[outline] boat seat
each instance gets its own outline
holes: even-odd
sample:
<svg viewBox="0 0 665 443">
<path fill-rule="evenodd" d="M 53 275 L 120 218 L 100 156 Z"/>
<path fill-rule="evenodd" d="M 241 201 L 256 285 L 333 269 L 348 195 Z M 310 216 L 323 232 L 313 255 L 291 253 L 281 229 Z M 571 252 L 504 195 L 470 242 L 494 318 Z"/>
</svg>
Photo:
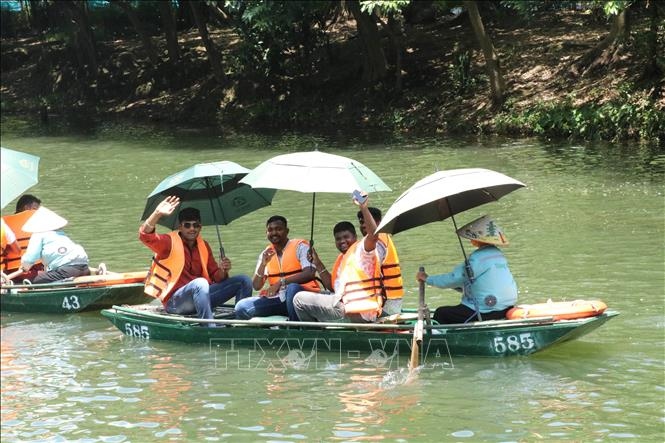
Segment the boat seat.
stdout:
<svg viewBox="0 0 665 443">
<path fill-rule="evenodd" d="M 288 317 L 287 316 L 275 315 L 271 315 L 273 316 L 257 317 L 253 317 L 248 321 L 253 322 L 261 323 L 265 322 L 267 323 L 283 321 L 289 321 Z"/>
</svg>

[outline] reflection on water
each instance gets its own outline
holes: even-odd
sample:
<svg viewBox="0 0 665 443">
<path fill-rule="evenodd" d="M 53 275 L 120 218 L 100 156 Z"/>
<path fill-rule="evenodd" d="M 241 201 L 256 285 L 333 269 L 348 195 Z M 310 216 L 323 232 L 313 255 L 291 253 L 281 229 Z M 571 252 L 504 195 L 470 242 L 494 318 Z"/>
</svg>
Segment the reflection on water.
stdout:
<svg viewBox="0 0 665 443">
<path fill-rule="evenodd" d="M 524 302 L 599 297 L 622 314 L 585 338 L 529 357 L 499 360 L 456 358 L 446 368 L 424 369 L 409 379 L 405 361 L 386 352 L 355 356 L 310 349 L 266 355 L 260 364 L 248 353 L 239 353 L 237 364 L 222 364 L 212 347 L 126 338 L 97 313 L 66 316 L 2 313 L 1 395 L 2 441 L 316 441 L 325 440 L 480 441 L 603 441 L 608 440 L 663 441 L 664 306 L 665 156 L 662 150 L 641 146 L 579 145 L 528 140 L 401 139 L 348 134 L 341 137 L 289 135 L 281 136 L 242 135 L 224 136 L 202 132 L 159 132 L 147 127 L 100 127 L 90 134 L 52 133 L 41 134 L 2 124 L 2 145 L 40 155 L 40 183 L 31 189 L 46 205 L 69 218 L 68 233 L 84 245 L 94 263 L 105 261 L 111 270 L 146 269 L 151 254 L 137 240 L 138 220 L 149 192 L 167 175 L 199 162 L 233 160 L 250 168 L 278 153 L 315 149 L 342 153 L 371 167 L 394 191 L 370 195 L 373 204 L 385 210 L 409 185 L 438 168 L 484 167 L 500 171 L 525 182 L 528 186 L 492 204 L 459 215 L 458 224 L 488 213 L 500 220 L 512 244 L 505 250 Z M 233 272 L 250 274 L 265 243 L 265 220 L 276 212 L 288 217 L 292 237 L 308 238 L 312 199 L 287 191 L 276 194 L 273 204 L 220 229 L 226 250 L 233 261 Z M 445 272 L 463 259 L 450 220 L 399 233 L 394 239 L 402 260 L 407 306 L 415 306 L 417 289 L 413 275 L 422 264 L 429 273 Z M 322 259 L 331 264 L 336 256 L 330 228 L 340 219 L 355 220 L 355 209 L 343 194 L 317 194 L 315 236 Z M 456 292 L 427 288 L 426 297 L 431 308 L 459 299 Z M 215 242 L 214 228 L 206 227 L 203 235 Z"/>
</svg>

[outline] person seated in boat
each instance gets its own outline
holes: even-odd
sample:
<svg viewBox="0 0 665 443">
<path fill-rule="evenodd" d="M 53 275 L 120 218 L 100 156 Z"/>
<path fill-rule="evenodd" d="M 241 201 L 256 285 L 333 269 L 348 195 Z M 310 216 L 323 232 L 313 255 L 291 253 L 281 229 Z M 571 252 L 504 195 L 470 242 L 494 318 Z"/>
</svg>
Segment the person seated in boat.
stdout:
<svg viewBox="0 0 665 443">
<path fill-rule="evenodd" d="M 61 229 L 68 224 L 67 220 L 41 205 L 28 220 L 23 227 L 24 232 L 32 233 L 24 254 L 21 258 L 21 270 L 15 271 L 17 273 L 29 271 L 37 261 L 41 260 L 46 268 L 37 272 L 35 276 L 27 280 L 34 284 L 48 283 L 81 276 L 90 275 L 88 256 L 82 246 L 72 241 Z M 15 278 L 15 275 L 10 275 L 9 278 Z"/>
<path fill-rule="evenodd" d="M 15 235 L 9 226 L 5 223 L 4 219 L 0 219 L 0 227 L 1 249 L 0 251 L 3 258 L 7 255 L 12 254 L 20 254 L 20 248 L 16 239 Z M 10 283 L 5 273 L 4 264 L 4 260 L 0 265 L 0 270 L 2 277 L 2 284 Z"/>
<path fill-rule="evenodd" d="M 340 252 L 332 268 L 332 272 L 328 271 L 318 255 L 314 247 L 310 248 L 310 260 L 318 273 L 319 279 L 324 287 L 321 292 L 327 294 L 334 292 L 334 277 L 339 273 L 339 266 L 346 252 L 357 240 L 357 236 L 355 228 L 351 222 L 347 221 L 340 221 L 333 228 L 333 234 L 336 248 Z"/>
<path fill-rule="evenodd" d="M 270 243 L 259 255 L 252 283 L 254 290 L 261 291 L 260 295 L 242 300 L 235 308 L 237 319 L 247 319 L 275 315 L 281 315 L 288 316 L 290 320 L 297 320 L 293 306 L 293 298 L 297 292 L 305 290 L 316 291 L 320 289 L 315 279 L 314 267 L 308 258 L 310 246 L 306 240 L 300 239 L 288 239 L 289 230 L 286 218 L 279 215 L 273 215 L 266 221 L 266 237 Z M 262 289 L 267 282 L 267 288 Z"/>
<path fill-rule="evenodd" d="M 334 289 L 333 294 L 324 294 L 304 291 L 296 294 L 293 303 L 298 318 L 302 321 L 334 322 L 348 320 L 355 322 L 374 322 L 381 313 L 384 300 L 380 283 L 380 264 L 385 257 L 386 252 L 385 245 L 378 241 L 378 236 L 375 232 L 376 226 L 373 218 L 369 212 L 367 203 L 369 199 L 366 193 L 362 193 L 360 200 L 354 196 L 353 202 L 360 207 L 366 224 L 367 234 L 359 240 L 355 240 L 337 260 L 330 279 L 330 284 Z M 326 274 L 325 268 L 319 268 L 321 274 Z"/>
<path fill-rule="evenodd" d="M 178 215 L 179 224 L 178 229 L 167 234 L 157 234 L 156 225 L 162 217 L 170 215 L 180 204 L 180 198 L 173 196 L 168 196 L 160 203 L 149 217 L 139 226 L 139 240 L 155 253 L 145 284 L 145 293 L 159 299 L 167 313 L 186 315 L 193 314 L 202 319 L 213 319 L 213 310 L 234 297 L 236 302 L 252 294 L 251 281 L 247 275 L 230 276 L 231 260 L 223 256 L 218 264 L 214 258 L 210 245 L 201 236 L 201 218 L 199 209 L 189 207 L 181 209 Z"/>
<path fill-rule="evenodd" d="M 392 315 L 401 313 L 402 303 L 404 294 L 403 281 L 398 254 L 391 235 L 386 233 L 378 233 L 378 241 L 383 244 L 386 250 L 386 254 L 384 258 L 381 262 L 381 285 L 383 293 L 385 297 L 385 303 L 382 309 L 382 315 Z M 382 214 L 381 210 L 375 207 L 369 207 L 368 209 L 377 227 L 382 219 Z M 362 211 L 357 211 L 357 216 L 362 237 L 367 234 L 366 226 Z"/>
<path fill-rule="evenodd" d="M 506 312 L 514 306 L 518 298 L 517 286 L 504 255 L 498 246 L 507 246 L 508 242 L 502 230 L 490 216 L 485 215 L 458 229 L 457 235 L 470 240 L 477 249 L 468 256 L 468 269 L 464 262 L 458 265 L 449 273 L 429 276 L 427 273 L 419 271 L 416 275 L 416 280 L 440 288 L 452 288 L 463 292 L 461 303 L 454 306 L 442 306 L 437 308 L 433 316 L 434 320 L 441 324 L 464 323 L 475 319 L 490 320 L 505 318 Z"/>
<path fill-rule="evenodd" d="M 38 272 L 44 269 L 43 264 L 39 260 L 28 272 L 14 273 L 21 267 L 21 256 L 25 252 L 32 233 L 25 232 L 22 228 L 27 221 L 41 205 L 41 200 L 32 194 L 23 194 L 17 201 L 14 214 L 4 215 L 2 219 L 15 235 L 19 249 L 5 252 L 2 257 L 2 267 L 6 274 L 13 274 L 17 276 L 12 279 L 15 283 L 20 283 L 25 279 L 30 280 L 34 279 Z"/>
</svg>

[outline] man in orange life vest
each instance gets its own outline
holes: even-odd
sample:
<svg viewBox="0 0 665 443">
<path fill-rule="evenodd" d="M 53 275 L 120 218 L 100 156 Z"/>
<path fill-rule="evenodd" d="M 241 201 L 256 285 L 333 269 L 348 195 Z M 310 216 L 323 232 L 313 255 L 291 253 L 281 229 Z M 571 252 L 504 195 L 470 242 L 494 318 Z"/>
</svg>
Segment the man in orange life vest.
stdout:
<svg viewBox="0 0 665 443">
<path fill-rule="evenodd" d="M 385 257 L 386 252 L 385 245 L 378 241 L 378 237 L 375 233 L 376 225 L 368 209 L 368 197 L 361 202 L 354 196 L 354 204 L 359 205 L 366 223 L 367 233 L 363 238 L 353 243 L 337 261 L 332 272 L 331 283 L 334 289 L 334 294 L 323 294 L 303 291 L 296 294 L 293 302 L 296 313 L 301 321 L 320 321 L 325 322 L 338 321 L 348 318 L 354 322 L 374 322 L 381 313 L 384 299 L 382 292 L 380 278 L 380 265 Z M 328 271 L 319 267 L 320 274 Z"/>
<path fill-rule="evenodd" d="M 178 215 L 179 223 L 178 230 L 165 234 L 157 234 L 154 228 L 161 217 L 173 213 L 180 202 L 178 197 L 169 196 L 157 206 L 155 210 L 139 228 L 139 239 L 156 254 L 146 281 L 145 292 L 161 300 L 167 312 L 179 314 L 196 314 L 198 318 L 213 319 L 212 310 L 235 296 L 236 303 L 242 298 L 250 296 L 252 291 L 250 278 L 244 275 L 230 276 L 231 262 L 227 257 L 223 257 L 218 265 L 215 261 L 209 244 L 200 237 L 201 221 L 199 210 L 192 208 L 183 208 Z"/>
<path fill-rule="evenodd" d="M 401 311 L 404 292 L 399 258 L 391 235 L 384 233 L 378 233 L 378 241 L 382 243 L 386 250 L 386 254 L 384 258 L 381 262 L 381 284 L 384 295 L 386 299 L 383 308 L 383 315 L 388 315 L 399 314 Z M 370 207 L 368 209 L 377 226 L 381 222 L 382 214 L 378 208 Z M 357 211 L 357 217 L 359 222 L 360 230 L 363 236 L 367 235 L 366 225 L 362 211 Z"/>
<path fill-rule="evenodd" d="M 19 269 L 21 265 L 21 258 L 28 246 L 32 234 L 22 230 L 23 226 L 27 221 L 41 205 L 41 200 L 35 196 L 30 194 L 23 194 L 17 201 L 15 210 L 15 214 L 7 215 L 2 217 L 7 226 L 12 230 L 15 235 L 19 250 L 5 250 L 2 254 L 2 265 L 3 271 L 7 274 L 13 273 Z M 29 271 L 21 273 L 12 280 L 20 284 L 24 279 L 33 280 L 36 276 L 38 272 L 44 269 L 43 262 L 39 261 L 31 267 Z"/>
<path fill-rule="evenodd" d="M 269 286 L 256 297 L 250 297 L 239 302 L 236 306 L 236 317 L 240 319 L 249 319 L 256 316 L 287 315 L 292 322 L 298 320 L 293 307 L 293 298 L 297 292 L 305 290 L 318 291 L 319 287 L 314 278 L 314 269 L 308 258 L 310 247 L 307 241 L 300 239 L 289 239 L 287 221 L 283 216 L 275 215 L 268 219 L 266 225 L 266 235 L 270 243 L 259 256 L 252 283 L 255 290 L 261 290 L 267 280 Z"/>
</svg>

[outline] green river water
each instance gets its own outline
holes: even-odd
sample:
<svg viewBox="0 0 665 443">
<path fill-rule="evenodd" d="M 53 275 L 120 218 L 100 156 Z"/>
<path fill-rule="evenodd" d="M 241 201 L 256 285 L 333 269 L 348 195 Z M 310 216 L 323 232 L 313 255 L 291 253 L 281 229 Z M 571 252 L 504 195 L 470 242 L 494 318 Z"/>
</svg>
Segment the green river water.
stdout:
<svg viewBox="0 0 665 443">
<path fill-rule="evenodd" d="M 277 154 L 315 149 L 352 157 L 375 171 L 394 191 L 370 195 L 371 204 L 386 210 L 406 188 L 437 169 L 482 167 L 500 171 L 525 183 L 528 187 L 456 217 L 460 225 L 488 212 L 497 219 L 512 243 L 505 251 L 518 284 L 522 303 L 597 297 L 622 314 L 588 336 L 531 356 L 501 359 L 457 357 L 449 368 L 424 370 L 407 382 L 406 360 L 390 360 L 381 366 L 355 355 L 342 355 L 339 364 L 293 366 L 270 354 L 259 360 L 241 357 L 239 365 L 224 365 L 208 346 L 143 340 L 125 336 L 98 313 L 67 315 L 2 313 L 1 441 L 139 442 L 156 441 L 618 441 L 665 441 L 665 184 L 665 152 L 634 145 L 551 143 L 533 140 L 472 140 L 437 138 L 383 138 L 375 136 L 221 135 L 140 127 L 105 126 L 80 136 L 37 130 L 21 122 L 3 120 L 1 145 L 41 156 L 39 183 L 28 192 L 38 195 L 45 205 L 70 220 L 65 232 L 86 248 L 93 266 L 102 261 L 114 272 L 147 269 L 151 253 L 136 238 L 146 196 L 166 176 L 200 162 L 231 160 L 250 168 Z M 265 220 L 274 213 L 288 217 L 292 237 L 309 238 L 312 195 L 278 190 L 272 204 L 221 228 L 222 240 L 235 272 L 251 274 L 258 254 L 265 245 Z M 409 230 L 393 237 L 401 258 L 407 291 L 406 304 L 414 307 L 418 296 L 414 274 L 421 264 L 431 273 L 446 272 L 463 259 L 450 220 Z M 317 194 L 314 237 L 323 260 L 332 265 L 335 255 L 331 227 L 339 220 L 355 221 L 355 208 L 346 194 Z M 427 303 L 431 307 L 458 302 L 455 291 L 427 288 Z M 213 247 L 217 244 L 214 227 L 202 231 Z M 2 213 L 14 212 L 12 202 Z"/>
</svg>

